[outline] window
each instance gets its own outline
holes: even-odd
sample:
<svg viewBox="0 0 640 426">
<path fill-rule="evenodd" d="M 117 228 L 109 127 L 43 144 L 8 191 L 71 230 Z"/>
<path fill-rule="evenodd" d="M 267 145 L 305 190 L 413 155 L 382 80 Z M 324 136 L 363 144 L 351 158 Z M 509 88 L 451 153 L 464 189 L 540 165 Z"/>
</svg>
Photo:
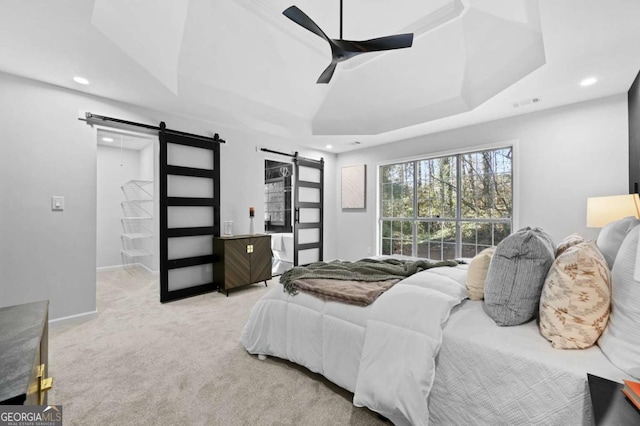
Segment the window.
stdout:
<svg viewBox="0 0 640 426">
<path fill-rule="evenodd" d="M 265 197 L 265 221 L 269 222 L 272 225 L 285 226 L 285 183 L 284 178 L 274 178 L 266 181 L 264 191 Z"/>
<path fill-rule="evenodd" d="M 497 244 L 511 233 L 513 204 L 512 147 L 502 148 L 412 161 L 380 166 L 380 249 L 382 255 L 401 254 L 440 260 L 458 257 L 472 257 L 485 248 Z"/>
<path fill-rule="evenodd" d="M 266 233 L 285 232 L 283 233 L 292 232 L 291 211 L 292 198 L 291 187 L 293 164 L 274 161 L 269 160 L 265 160 L 264 191 L 264 205 L 265 213 L 264 220 Z"/>
</svg>

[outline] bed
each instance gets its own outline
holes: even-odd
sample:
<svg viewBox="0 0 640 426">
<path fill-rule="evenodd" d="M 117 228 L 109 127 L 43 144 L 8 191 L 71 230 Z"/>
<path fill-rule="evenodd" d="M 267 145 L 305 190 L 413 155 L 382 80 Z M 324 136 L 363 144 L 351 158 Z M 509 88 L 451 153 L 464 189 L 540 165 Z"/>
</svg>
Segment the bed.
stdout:
<svg viewBox="0 0 640 426">
<path fill-rule="evenodd" d="M 570 424 L 593 425 L 586 372 L 620 382 L 626 375 L 609 362 L 597 346 L 581 351 L 561 351 L 552 348 L 539 331 L 535 320 L 517 327 L 500 327 L 485 313 L 482 302 L 468 300 L 465 286 L 467 265 L 427 269 L 401 281 L 379 297 L 372 305 L 361 307 L 323 300 L 303 293 L 291 296 L 278 284 L 255 305 L 241 335 L 241 342 L 249 353 L 286 359 L 306 367 L 354 394 L 353 405 L 366 407 L 388 418 L 396 425 L 449 424 Z"/>
<path fill-rule="evenodd" d="M 456 267 L 437 267 L 417 273 L 401 281 L 385 292 L 373 304 L 363 307 L 323 300 L 301 292 L 293 297 L 279 283 L 255 304 L 240 339 L 249 353 L 274 356 L 292 361 L 324 376 L 336 384 L 354 393 L 354 405 L 367 407 L 390 419 L 397 424 L 419 424 L 421 418 L 428 417 L 427 399 L 435 371 L 435 356 L 442 340 L 442 327 L 452 309 L 466 297 L 464 282 L 466 273 L 464 264 Z"/>
</svg>

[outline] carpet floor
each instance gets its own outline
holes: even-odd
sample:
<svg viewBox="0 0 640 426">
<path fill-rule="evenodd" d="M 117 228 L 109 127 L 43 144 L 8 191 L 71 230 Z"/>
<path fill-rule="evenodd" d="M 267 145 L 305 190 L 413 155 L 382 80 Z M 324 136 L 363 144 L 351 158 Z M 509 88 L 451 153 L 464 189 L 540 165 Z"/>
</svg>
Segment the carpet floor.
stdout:
<svg viewBox="0 0 640 426">
<path fill-rule="evenodd" d="M 254 303 L 272 287 L 256 284 L 230 293 L 229 298 L 217 292 L 164 304 L 159 304 L 159 285 L 156 278 L 140 270 L 98 272 L 97 287 L 97 316 L 85 322 L 51 327 L 49 339 L 50 374 L 54 377 L 54 387 L 49 393 L 49 403 L 63 405 L 64 425 L 364 425 L 389 424 L 380 420 L 375 413 L 352 405 L 352 394 L 336 386 L 322 377 L 292 363 L 275 358 L 261 361 L 246 352 L 239 342 L 240 333 Z"/>
</svg>

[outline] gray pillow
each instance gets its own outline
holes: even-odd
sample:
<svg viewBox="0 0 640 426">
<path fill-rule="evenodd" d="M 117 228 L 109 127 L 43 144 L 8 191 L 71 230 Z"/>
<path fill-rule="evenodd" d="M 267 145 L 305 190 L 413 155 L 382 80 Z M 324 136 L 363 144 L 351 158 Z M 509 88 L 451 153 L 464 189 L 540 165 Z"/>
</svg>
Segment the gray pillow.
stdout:
<svg viewBox="0 0 640 426">
<path fill-rule="evenodd" d="M 608 263 L 609 269 L 613 269 L 615 258 L 627 234 L 640 223 L 640 219 L 636 219 L 635 217 L 630 216 L 610 223 L 603 227 L 598 236 L 596 244 Z"/>
<path fill-rule="evenodd" d="M 497 246 L 487 274 L 484 291 L 485 305 L 488 314 L 499 326 L 509 326 L 522 324 L 532 319 L 538 312 L 541 293 L 545 279 L 555 257 L 555 245 L 551 237 L 541 229 L 528 227 L 520 230 L 504 239 Z"/>
</svg>

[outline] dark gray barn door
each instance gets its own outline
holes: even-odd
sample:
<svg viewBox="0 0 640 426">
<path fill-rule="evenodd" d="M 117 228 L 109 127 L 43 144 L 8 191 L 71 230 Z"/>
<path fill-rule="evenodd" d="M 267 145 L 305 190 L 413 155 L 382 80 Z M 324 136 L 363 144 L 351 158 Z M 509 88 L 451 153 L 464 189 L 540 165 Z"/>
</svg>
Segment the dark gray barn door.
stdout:
<svg viewBox="0 0 640 426">
<path fill-rule="evenodd" d="M 159 135 L 160 143 L 160 186 L 160 302 L 166 302 L 215 290 L 213 282 L 213 260 L 212 237 L 220 235 L 220 146 L 216 138 L 201 137 L 167 129 L 161 122 Z"/>
<path fill-rule="evenodd" d="M 319 161 L 301 158 L 296 154 L 294 161 L 294 176 L 295 180 L 294 195 L 294 266 L 307 264 L 323 260 L 323 201 L 324 163 L 323 158 Z"/>
</svg>

